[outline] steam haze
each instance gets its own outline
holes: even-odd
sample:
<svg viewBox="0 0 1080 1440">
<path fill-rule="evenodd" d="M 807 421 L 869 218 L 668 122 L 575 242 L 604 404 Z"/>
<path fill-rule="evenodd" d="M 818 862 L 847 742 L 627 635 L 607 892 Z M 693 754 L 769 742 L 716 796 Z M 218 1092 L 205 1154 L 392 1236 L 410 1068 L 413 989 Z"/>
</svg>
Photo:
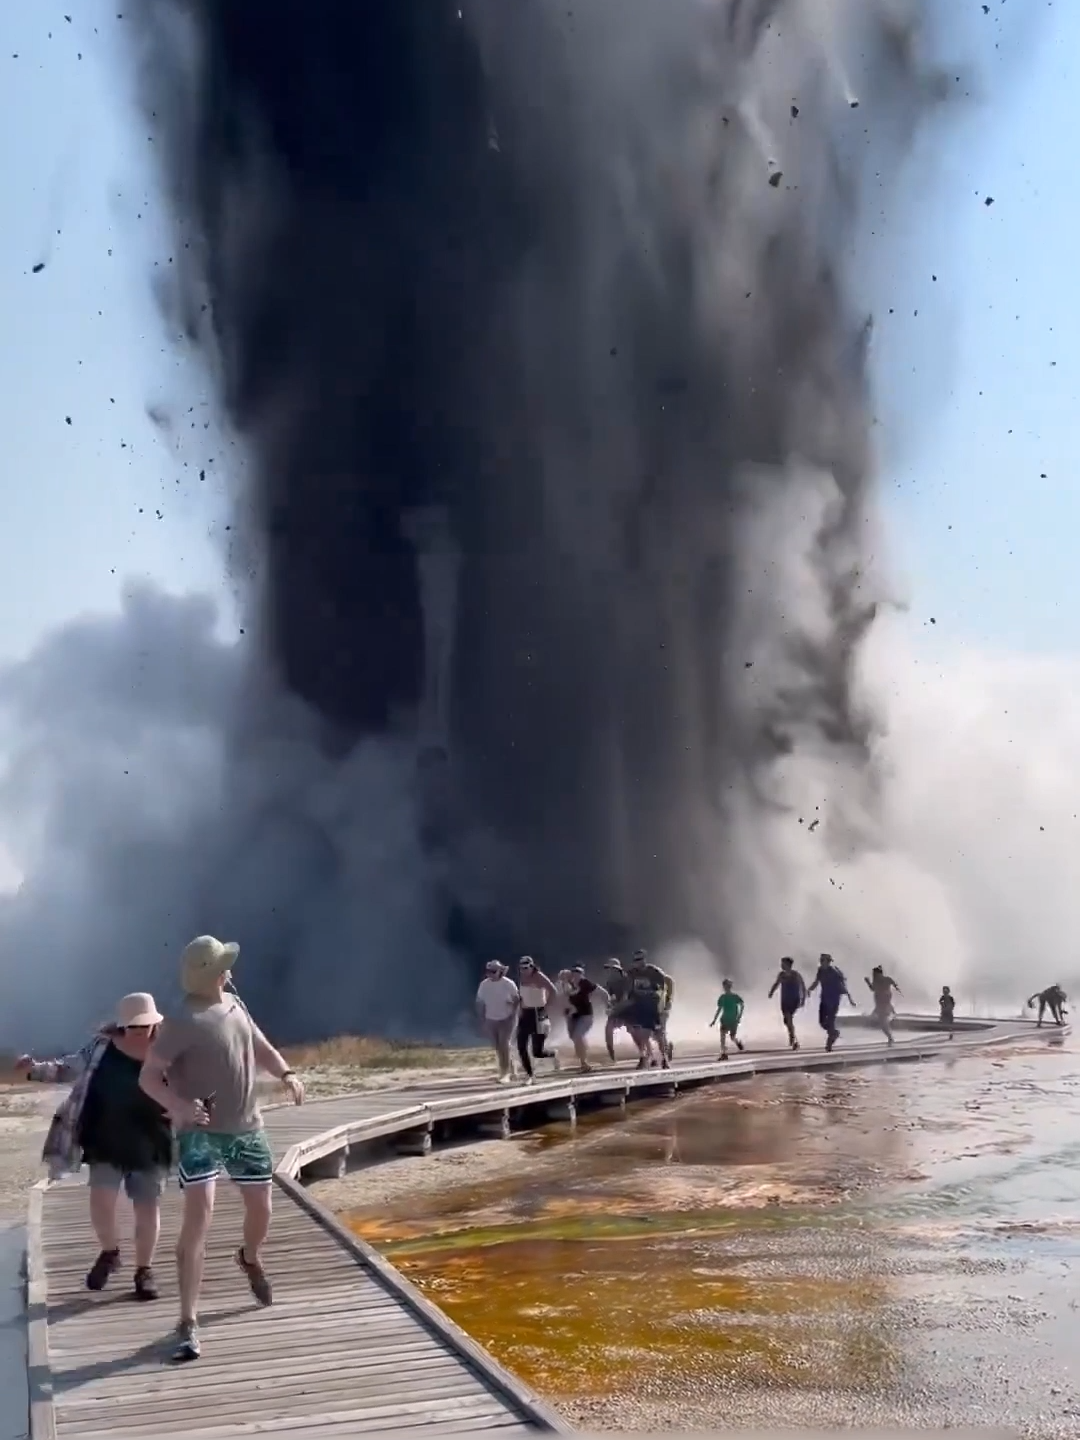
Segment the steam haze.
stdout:
<svg viewBox="0 0 1080 1440">
<path fill-rule="evenodd" d="M 241 940 L 241 986 L 282 1038 L 345 1029 L 443 1032 L 468 1005 L 478 957 L 527 949 L 555 964 L 638 945 L 687 946 L 750 983 L 779 953 L 830 948 L 934 978 L 941 963 L 988 986 L 1020 960 L 1001 897 L 987 958 L 983 864 L 960 849 L 973 793 L 959 785 L 979 758 L 949 724 L 952 681 L 922 682 L 880 612 L 890 595 L 878 561 L 866 313 L 854 291 L 863 220 L 893 189 L 915 130 L 942 102 L 920 4 L 600 0 L 455 3 L 141 0 L 137 64 L 168 160 L 164 175 L 185 262 L 164 312 L 195 340 L 247 462 L 236 470 L 233 566 L 242 587 L 243 640 L 224 642 L 207 602 L 134 592 L 119 621 L 84 621 L 53 637 L 2 682 L 12 759 L 2 806 L 24 887 L 0 911 L 4 952 L 47 954 L 63 1000 L 49 1007 L 5 960 L 0 1012 L 18 1045 L 66 1042 L 121 990 L 148 985 L 167 999 L 178 948 L 200 930 Z M 927 731 L 958 767 L 934 769 Z M 992 690 L 998 678 L 979 673 L 954 682 Z"/>
</svg>

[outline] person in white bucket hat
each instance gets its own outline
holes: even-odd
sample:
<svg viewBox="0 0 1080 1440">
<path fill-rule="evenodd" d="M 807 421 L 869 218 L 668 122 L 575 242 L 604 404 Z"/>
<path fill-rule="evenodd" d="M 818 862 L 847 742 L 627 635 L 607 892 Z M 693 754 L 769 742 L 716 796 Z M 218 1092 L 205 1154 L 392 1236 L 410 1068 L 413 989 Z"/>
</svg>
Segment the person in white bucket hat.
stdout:
<svg viewBox="0 0 1080 1440">
<path fill-rule="evenodd" d="M 152 1267 L 160 1226 L 160 1202 L 171 1163 L 173 1138 L 168 1114 L 140 1086 L 141 1067 L 162 1018 L 151 994 L 138 992 L 124 996 L 118 1003 L 113 1020 L 102 1026 L 92 1042 L 76 1053 L 43 1062 L 24 1055 L 17 1064 L 33 1082 L 70 1083 L 72 1088 L 52 1120 L 43 1155 L 53 1179 L 78 1171 L 84 1163 L 89 1167 L 90 1217 L 101 1250 L 86 1278 L 88 1289 L 101 1291 L 122 1263 L 115 1215 L 121 1186 L 134 1205 L 134 1289 L 136 1298 L 146 1301 L 158 1298 Z"/>
<path fill-rule="evenodd" d="M 183 1193 L 183 1217 L 176 1251 L 181 1307 L 173 1361 L 194 1361 L 201 1355 L 197 1316 L 207 1238 L 212 1218 L 217 1178 L 224 1173 L 238 1186 L 244 1204 L 243 1240 L 234 1257 L 259 1305 L 272 1304 L 272 1288 L 261 1258 L 270 1227 L 273 1161 L 256 1095 L 256 1080 L 259 1069 L 279 1080 L 296 1105 L 304 1100 L 303 1085 L 278 1051 L 267 1040 L 231 987 L 231 975 L 240 947 L 205 934 L 189 942 L 180 958 L 180 978 L 185 1000 L 165 1020 L 145 1061 L 141 1082 L 146 1094 L 167 1108 L 176 1128 L 179 1178 Z"/>
</svg>

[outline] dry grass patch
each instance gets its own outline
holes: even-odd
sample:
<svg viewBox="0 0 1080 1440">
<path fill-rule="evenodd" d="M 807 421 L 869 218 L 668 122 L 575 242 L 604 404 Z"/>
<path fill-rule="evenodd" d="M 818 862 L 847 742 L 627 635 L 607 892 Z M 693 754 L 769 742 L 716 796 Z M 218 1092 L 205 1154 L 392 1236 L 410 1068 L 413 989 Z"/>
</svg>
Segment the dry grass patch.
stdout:
<svg viewBox="0 0 1080 1440">
<path fill-rule="evenodd" d="M 384 1070 L 467 1068 L 484 1062 L 487 1052 L 485 1047 L 453 1047 L 406 1041 L 395 1041 L 363 1036 L 341 1036 L 311 1044 L 286 1047 L 282 1053 L 298 1071 L 321 1069 Z"/>
</svg>

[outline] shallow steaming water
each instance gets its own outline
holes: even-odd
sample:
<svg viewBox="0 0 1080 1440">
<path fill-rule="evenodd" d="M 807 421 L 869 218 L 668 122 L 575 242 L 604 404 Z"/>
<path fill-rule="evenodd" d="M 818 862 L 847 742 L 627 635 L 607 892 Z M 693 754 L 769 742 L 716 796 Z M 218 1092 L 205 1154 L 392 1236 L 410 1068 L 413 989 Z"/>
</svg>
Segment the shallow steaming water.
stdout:
<svg viewBox="0 0 1080 1440">
<path fill-rule="evenodd" d="M 1080 1393 L 1075 1356 L 1080 1246 L 1080 1073 L 1075 1047 L 1038 1043 L 927 1065 L 764 1078 L 580 1122 L 516 1140 L 522 1163 L 513 1176 L 348 1218 L 482 1344 L 580 1423 L 667 1428 L 759 1423 L 1012 1423 L 1031 1437 L 1080 1434 Z"/>
</svg>

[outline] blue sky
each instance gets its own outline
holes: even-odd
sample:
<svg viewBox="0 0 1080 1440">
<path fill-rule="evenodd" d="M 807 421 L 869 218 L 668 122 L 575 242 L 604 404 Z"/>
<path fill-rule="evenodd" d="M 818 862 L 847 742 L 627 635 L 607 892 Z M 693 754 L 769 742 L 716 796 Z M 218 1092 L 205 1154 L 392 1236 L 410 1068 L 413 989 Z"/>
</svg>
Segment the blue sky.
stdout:
<svg viewBox="0 0 1080 1440">
<path fill-rule="evenodd" d="M 876 282 L 882 429 L 890 544 L 911 598 L 913 623 L 937 644 L 1070 653 L 1080 647 L 1080 568 L 1074 553 L 1080 529 L 1080 497 L 1073 469 L 1075 400 L 1080 389 L 1080 292 L 1072 259 L 1080 217 L 1073 132 L 1080 51 L 1080 5 L 1028 4 L 1039 24 L 1005 30 L 999 8 L 954 0 L 980 46 L 986 98 L 933 134 L 924 151 Z M 222 589 L 221 511 L 212 477 L 230 458 L 205 424 L 209 413 L 197 372 L 168 345 L 150 283 L 169 266 L 170 239 L 149 199 L 152 145 L 130 107 L 130 86 L 118 63 L 124 0 L 5 0 L 0 9 L 0 182 L 6 203 L 0 238 L 0 422 L 6 439 L 0 517 L 0 658 L 23 653 L 43 630 L 81 612 L 113 607 L 125 579 L 148 574 L 171 588 Z M 157 403 L 173 417 L 164 429 L 146 414 Z"/>
</svg>

